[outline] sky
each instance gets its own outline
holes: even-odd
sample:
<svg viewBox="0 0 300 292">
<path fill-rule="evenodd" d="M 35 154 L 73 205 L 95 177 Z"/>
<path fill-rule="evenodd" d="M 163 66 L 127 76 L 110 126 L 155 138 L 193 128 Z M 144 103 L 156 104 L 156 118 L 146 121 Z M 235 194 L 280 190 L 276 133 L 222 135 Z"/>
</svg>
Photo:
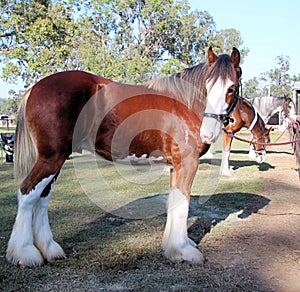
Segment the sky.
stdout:
<svg viewBox="0 0 300 292">
<path fill-rule="evenodd" d="M 291 67 L 289 72 L 290 76 L 296 75 L 300 75 L 300 21 L 299 17 L 300 7 L 300 0 L 253 0 L 249 1 L 233 0 L 189 0 L 193 10 L 206 11 L 213 17 L 217 30 L 233 28 L 239 31 L 244 42 L 242 47 L 247 47 L 250 51 L 244 60 L 243 64 L 241 65 L 243 73 L 243 80 L 248 80 L 254 77 L 259 77 L 260 74 L 275 68 L 277 64 L 276 57 L 281 55 L 290 57 L 290 63 Z"/>
<path fill-rule="evenodd" d="M 234 28 L 239 31 L 244 42 L 242 47 L 247 47 L 250 51 L 241 65 L 243 72 L 243 81 L 246 81 L 263 73 L 275 68 L 276 64 L 276 57 L 281 55 L 290 57 L 291 70 L 288 72 L 291 76 L 300 74 L 300 22 L 299 18 L 300 6 L 300 0 L 253 0 L 249 1 L 233 0 L 190 0 L 189 2 L 193 10 L 208 11 L 213 18 L 218 30 L 232 28 Z M 0 97 L 7 97 L 9 89 L 13 88 L 17 91 L 23 87 L 20 85 L 8 85 L 0 79 Z"/>
</svg>

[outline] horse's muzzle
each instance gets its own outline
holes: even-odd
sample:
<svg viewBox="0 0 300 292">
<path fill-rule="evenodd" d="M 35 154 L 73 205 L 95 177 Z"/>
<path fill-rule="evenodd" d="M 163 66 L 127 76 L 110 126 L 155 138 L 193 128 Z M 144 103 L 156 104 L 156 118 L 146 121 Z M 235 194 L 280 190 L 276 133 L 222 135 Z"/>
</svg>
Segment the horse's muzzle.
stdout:
<svg viewBox="0 0 300 292">
<path fill-rule="evenodd" d="M 266 152 L 264 149 L 264 151 L 257 153 L 256 154 L 256 162 L 260 164 L 264 162 L 266 158 Z"/>
</svg>

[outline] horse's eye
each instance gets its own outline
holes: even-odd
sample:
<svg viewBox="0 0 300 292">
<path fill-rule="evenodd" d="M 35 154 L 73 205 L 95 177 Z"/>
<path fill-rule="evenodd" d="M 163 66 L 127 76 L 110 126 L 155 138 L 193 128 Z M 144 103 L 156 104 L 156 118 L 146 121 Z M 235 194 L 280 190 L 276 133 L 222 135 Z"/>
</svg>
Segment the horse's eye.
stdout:
<svg viewBox="0 0 300 292">
<path fill-rule="evenodd" d="M 234 91 L 234 89 L 232 88 L 230 88 L 227 90 L 227 94 L 232 94 Z"/>
</svg>

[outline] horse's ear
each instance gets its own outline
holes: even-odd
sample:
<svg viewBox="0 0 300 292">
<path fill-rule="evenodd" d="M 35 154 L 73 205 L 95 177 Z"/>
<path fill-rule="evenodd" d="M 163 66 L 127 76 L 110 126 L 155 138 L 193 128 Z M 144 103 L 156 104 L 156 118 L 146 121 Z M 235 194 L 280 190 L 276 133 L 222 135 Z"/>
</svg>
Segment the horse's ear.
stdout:
<svg viewBox="0 0 300 292">
<path fill-rule="evenodd" d="M 239 68 L 240 60 L 240 53 L 238 49 L 234 47 L 233 46 L 233 50 L 231 54 L 231 62 L 234 66 L 235 68 Z"/>
<path fill-rule="evenodd" d="M 217 59 L 218 58 L 217 56 L 213 51 L 211 45 L 208 50 L 208 62 L 209 66 L 213 65 Z"/>
</svg>

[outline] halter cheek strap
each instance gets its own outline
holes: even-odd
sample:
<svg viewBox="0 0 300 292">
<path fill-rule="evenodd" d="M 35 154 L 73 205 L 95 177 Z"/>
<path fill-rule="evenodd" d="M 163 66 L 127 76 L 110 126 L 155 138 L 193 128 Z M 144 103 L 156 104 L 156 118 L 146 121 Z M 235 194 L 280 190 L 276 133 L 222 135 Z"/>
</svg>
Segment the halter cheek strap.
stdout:
<svg viewBox="0 0 300 292">
<path fill-rule="evenodd" d="M 258 114 L 255 108 L 253 106 L 255 114 L 255 115 L 251 124 L 248 129 L 250 131 L 252 131 L 258 119 Z"/>
<path fill-rule="evenodd" d="M 233 100 L 232 104 L 230 104 L 226 110 L 226 113 L 224 114 L 205 113 L 204 114 L 203 113 L 204 117 L 208 117 L 213 118 L 221 122 L 223 122 L 224 126 L 226 127 L 230 122 L 234 122 L 234 120 L 230 115 L 233 111 L 236 106 L 238 101 L 238 97 L 237 92 L 234 96 L 234 100 Z"/>
</svg>

